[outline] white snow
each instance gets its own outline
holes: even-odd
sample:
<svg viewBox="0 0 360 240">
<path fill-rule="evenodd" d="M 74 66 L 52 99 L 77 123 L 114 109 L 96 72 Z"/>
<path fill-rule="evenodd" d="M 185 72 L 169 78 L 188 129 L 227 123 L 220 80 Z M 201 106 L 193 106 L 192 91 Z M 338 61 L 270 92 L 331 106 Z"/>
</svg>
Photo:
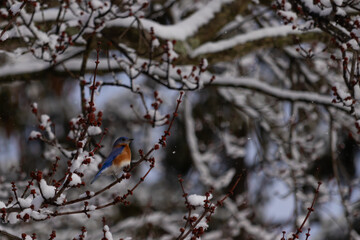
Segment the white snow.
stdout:
<svg viewBox="0 0 360 240">
<path fill-rule="evenodd" d="M 323 5 L 327 7 L 331 7 L 331 3 L 330 0 L 320 0 Z M 305 0 L 307 1 L 309 0 Z"/>
<path fill-rule="evenodd" d="M 66 195 L 65 194 L 61 194 L 56 200 L 55 202 L 58 204 L 60 204 L 64 203 L 64 202 L 66 199 Z"/>
<path fill-rule="evenodd" d="M 98 206 L 92 205 L 91 204 L 88 208 L 88 210 L 93 211 L 95 211 L 97 207 Z"/>
<path fill-rule="evenodd" d="M 18 222 L 20 220 L 18 219 L 17 218 L 17 214 L 19 213 L 13 212 L 8 215 L 8 219 L 7 219 L 10 224 L 14 224 Z"/>
<path fill-rule="evenodd" d="M 69 186 L 75 186 L 79 184 L 81 184 L 82 181 L 79 175 L 75 173 L 74 172 L 71 176 L 71 179 L 73 180 L 70 181 Z"/>
<path fill-rule="evenodd" d="M 39 194 L 33 199 L 31 204 L 34 206 L 34 210 L 38 210 L 43 202 L 44 200 L 44 198 Z"/>
<path fill-rule="evenodd" d="M 79 195 L 79 198 L 82 198 L 88 196 L 86 192 L 84 193 Z M 95 194 L 92 190 L 89 195 L 91 196 L 95 196 L 93 195 Z"/>
<path fill-rule="evenodd" d="M 208 228 L 208 224 L 206 222 L 206 218 L 202 218 L 201 220 L 197 225 L 197 227 L 203 227 L 204 231 L 205 230 Z M 197 219 L 199 218 L 199 214 L 195 213 L 190 216 L 192 217 L 196 217 Z"/>
<path fill-rule="evenodd" d="M 24 240 L 33 240 L 33 239 L 30 235 L 26 235 Z"/>
<path fill-rule="evenodd" d="M 36 220 L 43 220 L 47 218 L 48 216 L 47 214 L 38 212 L 39 211 L 31 211 L 30 214 L 31 217 Z"/>
<path fill-rule="evenodd" d="M 44 114 L 43 115 L 42 114 L 40 118 L 41 126 L 46 127 L 48 124 L 49 126 L 50 118 L 48 115 Z"/>
<path fill-rule="evenodd" d="M 67 137 L 71 139 L 75 139 L 76 135 L 75 137 L 75 132 L 72 130 L 70 130 L 67 136 Z"/>
<path fill-rule="evenodd" d="M 128 73 L 131 78 L 132 78 L 138 75 L 139 72 L 133 67 L 131 65 L 129 68 L 129 72 Z"/>
<path fill-rule="evenodd" d="M 246 153 L 244 146 L 239 146 L 240 142 L 241 144 L 240 140 L 233 135 L 227 132 L 225 132 L 223 136 L 223 141 L 226 151 L 227 155 L 228 155 L 233 158 L 245 157 Z"/>
<path fill-rule="evenodd" d="M 28 196 L 30 197 L 25 198 L 27 199 L 22 198 L 18 198 L 18 201 L 21 207 L 24 208 L 29 208 L 31 206 L 32 202 L 32 197 Z"/>
<path fill-rule="evenodd" d="M 215 15 L 215 14 L 221 10 L 222 5 L 227 4 L 234 0 L 213 0 L 187 18 L 173 25 L 162 25 L 158 23 L 151 20 L 145 19 L 139 19 L 143 28 L 148 31 L 153 27 L 155 35 L 161 38 L 165 39 L 169 39 L 184 40 L 193 35 L 197 32 L 200 27 L 209 22 Z M 139 26 L 136 22 L 134 17 L 130 17 L 123 19 L 118 19 L 112 20 L 106 23 L 107 27 L 130 27 L 136 28 Z"/>
<path fill-rule="evenodd" d="M 160 110 L 155 111 L 154 109 L 150 109 L 148 112 L 150 116 L 151 119 L 155 119 L 155 124 L 157 126 L 161 126 L 165 124 L 167 120 L 165 117 L 165 115 L 163 115 L 158 111 Z M 155 114 L 155 118 L 154 117 Z"/>
<path fill-rule="evenodd" d="M 162 58 L 165 62 L 166 61 L 169 59 L 170 64 L 174 59 L 178 58 L 178 54 L 175 52 L 173 48 L 174 48 L 173 43 L 171 41 L 167 41 L 167 52 L 163 54 Z"/>
<path fill-rule="evenodd" d="M 346 43 L 350 45 L 352 49 L 357 50 L 359 50 L 359 42 L 358 44 L 357 40 L 353 39 L 350 40 Z"/>
<path fill-rule="evenodd" d="M 113 240 L 113 238 L 109 228 L 108 225 L 104 225 L 103 229 L 105 233 L 105 237 L 109 240 Z"/>
<path fill-rule="evenodd" d="M 352 33 L 356 34 L 354 35 L 357 36 L 359 39 L 360 35 L 360 30 L 358 29 L 354 29 L 353 28 Z"/>
<path fill-rule="evenodd" d="M 104 4 L 102 1 L 96 0 L 91 0 L 90 3 L 90 4 L 94 10 L 95 9 L 101 8 L 105 5 Z"/>
<path fill-rule="evenodd" d="M 13 4 L 12 3 L 10 10 L 14 16 L 16 14 L 20 11 L 20 8 L 22 4 L 21 2 L 17 2 Z"/>
<path fill-rule="evenodd" d="M 89 126 L 88 130 L 88 134 L 91 136 L 93 136 L 101 134 L 102 132 L 101 128 L 97 126 Z"/>
<path fill-rule="evenodd" d="M 111 232 L 106 232 L 105 235 L 106 239 L 110 240 L 114 240 L 113 239 Z"/>
<path fill-rule="evenodd" d="M 41 191 L 44 197 L 47 199 L 51 198 L 55 196 L 55 192 L 56 188 L 53 186 L 51 186 L 47 185 L 46 181 L 43 179 L 40 180 L 40 185 Z"/>
<path fill-rule="evenodd" d="M 50 117 L 48 115 L 44 114 L 42 116 L 41 114 L 40 121 L 40 126 L 44 128 L 45 128 L 46 131 L 48 135 L 48 137 L 51 141 L 52 140 L 56 137 L 55 136 L 51 129 L 51 124 Z"/>
<path fill-rule="evenodd" d="M 206 69 L 208 66 L 208 62 L 206 58 L 204 58 L 203 60 L 202 58 L 202 63 L 201 70 L 206 70 Z"/>
<path fill-rule="evenodd" d="M 358 102 L 360 99 L 360 88 L 359 84 L 356 84 L 354 87 L 354 97 Z"/>
<path fill-rule="evenodd" d="M 0 42 L 3 41 L 7 40 L 9 38 L 9 34 L 6 32 L 5 32 L 1 35 L 0 40 Z M 3 31 L 0 31 L 0 35 L 2 32 Z"/>
<path fill-rule="evenodd" d="M 41 60 L 37 59 L 30 53 L 29 53 L 27 49 L 22 49 L 18 48 L 18 49 L 11 53 L 4 51 L 0 51 L 6 54 L 7 59 L 6 64 L 0 65 L 0 77 L 5 76 L 9 76 L 19 74 L 36 72 L 47 69 L 51 67 L 48 63 Z M 76 54 L 83 50 L 83 47 L 70 47 L 68 51 L 58 57 L 58 62 L 65 58 L 67 58 Z M 8 32 L 10 36 L 10 29 Z M 20 26 L 20 28 L 24 26 Z M 31 34 L 31 32 L 28 33 Z"/>
<path fill-rule="evenodd" d="M 78 172 L 82 172 L 84 169 L 80 168 L 83 167 L 87 168 L 88 166 L 81 163 L 85 160 L 85 159 L 89 157 L 89 152 L 85 151 L 84 151 L 79 154 L 78 158 L 77 158 L 72 161 L 72 165 L 70 169 L 71 172 L 74 172 L 76 169 Z M 93 158 L 91 156 L 91 162 L 93 162 Z M 83 145 L 83 147 L 85 143 L 84 141 Z"/>
<path fill-rule="evenodd" d="M 191 194 L 193 195 L 189 195 L 188 198 L 189 203 L 194 206 L 203 206 L 204 204 L 205 199 L 206 201 L 206 196 L 199 195 L 195 194 Z M 211 194 L 208 198 L 208 200 L 212 199 L 212 195 Z"/>
<path fill-rule="evenodd" d="M 296 20 L 297 18 L 297 17 L 296 13 L 295 13 L 291 11 L 287 11 L 279 10 L 278 12 L 280 15 L 288 20 Z"/>
<path fill-rule="evenodd" d="M 333 1 L 337 6 L 341 6 L 343 2 L 343 0 L 333 0 Z"/>
<path fill-rule="evenodd" d="M 285 2 L 284 7 L 285 11 L 290 11 L 292 7 L 292 6 L 289 2 Z"/>
<path fill-rule="evenodd" d="M 331 8 L 333 7 L 328 7 L 330 8 L 324 8 L 324 9 L 320 11 L 320 16 L 325 16 L 325 17 L 331 14 L 333 9 Z"/>
<path fill-rule="evenodd" d="M 23 218 L 24 218 L 25 215 L 28 215 L 30 218 L 31 216 L 32 209 L 28 208 L 27 208 L 25 209 L 19 213 L 20 217 Z M 25 220 L 28 221 L 28 220 L 29 219 Z"/>
<path fill-rule="evenodd" d="M 35 139 L 40 137 L 43 135 L 38 131 L 33 131 L 35 130 L 31 131 L 29 138 L 31 139 Z"/>
<path fill-rule="evenodd" d="M 339 7 L 337 7 L 336 11 L 336 15 L 345 16 L 346 16 L 347 12 L 346 14 L 346 11 Z"/>
<path fill-rule="evenodd" d="M 152 41 L 152 49 L 153 51 L 155 47 L 156 48 L 160 46 L 160 42 L 159 42 L 158 38 L 154 38 Z"/>
<path fill-rule="evenodd" d="M 247 77 L 234 78 L 230 76 L 217 76 L 217 80 L 212 83 L 217 84 L 225 86 L 230 85 L 235 87 L 239 87 L 256 90 L 278 98 L 283 99 L 288 99 L 294 101 L 312 102 L 320 104 L 331 105 L 332 97 L 326 95 L 322 95 L 315 92 L 310 92 L 289 90 L 276 87 L 262 81 L 260 81 L 254 78 L 245 78 Z M 339 108 L 343 107 L 337 106 Z"/>
<path fill-rule="evenodd" d="M 256 30 L 235 36 L 235 37 L 215 42 L 209 42 L 202 45 L 195 49 L 190 55 L 194 57 L 204 54 L 219 52 L 225 50 L 230 49 L 237 45 L 242 44 L 249 42 L 266 38 L 273 37 L 286 36 L 290 34 L 300 34 L 303 32 L 297 29 L 294 30 L 289 24 L 285 26 L 267 27 L 268 28 L 260 29 Z M 318 31 L 316 30 L 308 31 L 309 32 Z"/>
<path fill-rule="evenodd" d="M 337 93 L 340 98 L 344 100 L 346 98 L 351 98 L 351 97 L 350 93 L 345 90 L 344 89 L 340 84 L 336 84 Z"/>
</svg>

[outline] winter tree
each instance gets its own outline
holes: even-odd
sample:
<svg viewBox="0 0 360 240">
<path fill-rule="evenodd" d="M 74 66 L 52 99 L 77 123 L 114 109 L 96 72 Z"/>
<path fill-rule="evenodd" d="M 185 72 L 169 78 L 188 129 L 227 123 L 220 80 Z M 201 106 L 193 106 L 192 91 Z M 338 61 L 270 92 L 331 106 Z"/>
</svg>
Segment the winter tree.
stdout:
<svg viewBox="0 0 360 240">
<path fill-rule="evenodd" d="M 7 0 L 0 2 L 0 205 L 1 214 L 0 238 L 13 240 L 48 239 L 269 239 L 360 239 L 359 217 L 360 205 L 360 58 L 359 53 L 360 23 L 360 0 L 277 0 L 273 1 L 245 0 L 75 0 L 46 1 L 34 0 Z M 115 176 L 101 175 L 95 183 L 89 184 L 110 153 L 113 141 L 121 136 L 132 138 L 132 163 Z"/>
</svg>

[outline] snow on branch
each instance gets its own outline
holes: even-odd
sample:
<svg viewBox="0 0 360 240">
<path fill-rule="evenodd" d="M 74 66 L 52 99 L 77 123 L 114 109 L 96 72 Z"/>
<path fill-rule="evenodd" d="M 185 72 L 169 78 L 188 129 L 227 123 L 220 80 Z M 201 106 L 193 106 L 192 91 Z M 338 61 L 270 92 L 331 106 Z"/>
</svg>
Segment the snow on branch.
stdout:
<svg viewBox="0 0 360 240">
<path fill-rule="evenodd" d="M 350 111 L 350 108 L 345 107 L 341 104 L 336 104 L 332 103 L 333 99 L 332 97 L 320 94 L 315 92 L 299 91 L 283 89 L 278 87 L 275 87 L 265 82 L 252 78 L 241 77 L 237 78 L 233 78 L 229 76 L 224 77 L 216 76 L 216 80 L 210 85 L 221 87 L 227 87 L 244 88 L 253 90 L 264 94 L 272 96 L 278 99 L 292 101 L 296 102 L 296 101 L 322 105 L 326 106 L 330 106 L 344 111 Z"/>
<path fill-rule="evenodd" d="M 185 114 L 186 136 L 187 140 L 189 144 L 190 152 L 196 168 L 198 170 L 203 183 L 209 186 L 211 186 L 215 189 L 220 189 L 228 185 L 234 176 L 235 174 L 235 169 L 231 168 L 219 177 L 212 176 L 210 169 L 211 163 L 216 156 L 216 149 L 210 149 L 203 153 L 199 152 L 198 141 L 195 132 L 195 125 L 194 120 L 192 116 L 192 109 L 189 98 L 185 98 Z"/>
<path fill-rule="evenodd" d="M 138 28 L 140 23 L 143 28 L 149 31 L 153 28 L 156 36 L 160 38 L 167 39 L 184 40 L 194 35 L 199 29 L 201 27 L 209 22 L 214 17 L 216 13 L 220 11 L 223 5 L 227 4 L 232 2 L 234 0 L 212 0 L 199 10 L 197 11 L 187 18 L 175 24 L 171 25 L 163 25 L 148 19 L 140 19 L 139 22 L 135 22 L 135 17 L 131 17 L 124 19 L 115 19 L 106 23 L 107 27 L 129 27 Z"/>
<path fill-rule="evenodd" d="M 200 55 L 205 54 L 220 52 L 234 47 L 237 45 L 242 44 L 253 41 L 268 38 L 282 37 L 290 35 L 297 35 L 305 33 L 295 28 L 294 30 L 292 26 L 286 25 L 288 26 L 281 26 L 269 27 L 251 31 L 236 36 L 228 39 L 222 40 L 216 42 L 212 42 L 206 43 L 193 50 L 189 55 L 194 58 Z M 312 32 L 320 32 L 317 30 L 312 30 Z"/>
</svg>

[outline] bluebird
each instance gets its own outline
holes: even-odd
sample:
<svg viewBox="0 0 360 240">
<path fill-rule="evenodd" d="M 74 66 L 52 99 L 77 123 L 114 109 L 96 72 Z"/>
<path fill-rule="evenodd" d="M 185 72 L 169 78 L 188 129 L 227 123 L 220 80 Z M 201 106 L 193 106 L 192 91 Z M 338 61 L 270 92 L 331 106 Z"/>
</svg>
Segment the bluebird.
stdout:
<svg viewBox="0 0 360 240">
<path fill-rule="evenodd" d="M 133 139 L 130 139 L 126 137 L 120 137 L 114 142 L 113 147 L 111 152 L 94 178 L 91 182 L 91 184 L 97 179 L 104 170 L 109 173 L 115 175 L 120 172 L 123 168 L 124 167 L 130 165 L 131 159 L 131 151 L 129 147 L 129 145 Z"/>
</svg>

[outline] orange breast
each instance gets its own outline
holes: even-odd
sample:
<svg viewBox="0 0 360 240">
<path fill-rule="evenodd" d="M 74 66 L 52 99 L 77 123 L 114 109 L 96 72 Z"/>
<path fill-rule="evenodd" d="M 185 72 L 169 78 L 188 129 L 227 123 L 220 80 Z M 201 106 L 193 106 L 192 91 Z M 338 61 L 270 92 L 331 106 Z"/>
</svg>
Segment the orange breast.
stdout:
<svg viewBox="0 0 360 240">
<path fill-rule="evenodd" d="M 117 166 L 122 167 L 130 164 L 131 158 L 131 151 L 128 145 L 129 144 L 120 144 L 115 147 L 119 147 L 124 146 L 124 148 L 121 154 L 118 155 L 114 160 L 113 164 Z"/>
</svg>

